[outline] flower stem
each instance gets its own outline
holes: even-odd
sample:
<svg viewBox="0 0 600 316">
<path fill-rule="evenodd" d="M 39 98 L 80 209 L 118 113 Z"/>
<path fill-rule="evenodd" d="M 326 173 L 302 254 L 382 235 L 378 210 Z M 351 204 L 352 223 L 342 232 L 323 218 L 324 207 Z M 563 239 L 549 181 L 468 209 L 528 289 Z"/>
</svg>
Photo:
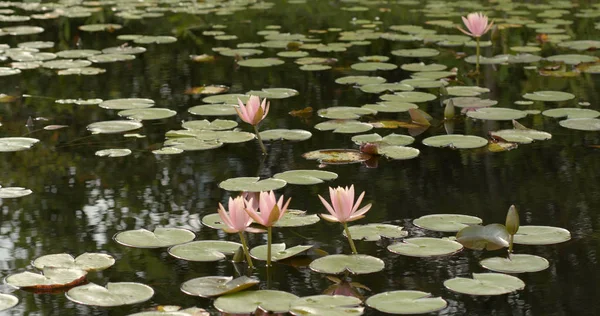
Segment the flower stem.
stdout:
<svg viewBox="0 0 600 316">
<path fill-rule="evenodd" d="M 239 234 L 242 245 L 243 250 L 246 257 L 246 260 L 248 264 L 251 269 L 254 268 L 251 257 L 249 253 L 249 252 L 244 234 L 241 230 L 239 233 Z"/>
<path fill-rule="evenodd" d="M 480 37 L 476 37 L 476 72 L 479 73 L 480 65 Z"/>
<path fill-rule="evenodd" d="M 509 243 L 509 247 L 508 252 L 510 257 L 510 253 L 511 255 L 513 251 L 514 235 L 511 234 L 510 236 Z"/>
<path fill-rule="evenodd" d="M 352 254 L 358 254 L 354 243 L 349 230 L 346 222 L 343 223 L 345 232 L 352 250 Z"/>
<path fill-rule="evenodd" d="M 267 243 L 268 243 L 267 254 L 267 267 L 270 267 L 271 265 L 271 253 L 272 235 L 272 227 L 267 227 L 268 238 Z"/>
<path fill-rule="evenodd" d="M 258 127 L 257 125 L 253 125 L 254 129 L 256 135 L 260 146 L 263 154 L 264 155 L 268 154 L 265 146 L 260 135 L 259 130 L 258 132 Z"/>
</svg>

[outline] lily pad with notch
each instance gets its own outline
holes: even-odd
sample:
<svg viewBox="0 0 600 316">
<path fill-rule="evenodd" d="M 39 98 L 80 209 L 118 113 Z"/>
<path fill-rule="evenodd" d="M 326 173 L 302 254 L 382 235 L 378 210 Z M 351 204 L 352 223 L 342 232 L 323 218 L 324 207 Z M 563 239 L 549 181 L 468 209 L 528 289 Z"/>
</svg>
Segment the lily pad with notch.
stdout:
<svg viewBox="0 0 600 316">
<path fill-rule="evenodd" d="M 311 225 L 316 223 L 320 221 L 320 217 L 315 214 L 306 214 L 306 211 L 288 209 L 284 216 L 279 219 L 274 225 L 274 227 L 298 227 Z"/>
<path fill-rule="evenodd" d="M 462 108 L 483 108 L 493 106 L 499 103 L 498 101 L 489 99 L 484 99 L 477 97 L 454 97 L 447 100 L 443 100 L 445 105 L 448 101 L 448 100 L 452 100 L 454 106 Z"/>
<path fill-rule="evenodd" d="M 600 131 L 600 119 L 594 118 L 577 118 L 573 119 L 569 119 L 560 121 L 559 124 L 563 127 L 576 130 L 589 131 Z"/>
<path fill-rule="evenodd" d="M 201 262 L 209 262 L 218 261 L 226 258 L 227 255 L 232 255 L 243 246 L 240 243 L 216 240 L 200 240 L 176 245 L 169 248 L 168 251 L 170 255 L 176 258 L 188 261 Z"/>
<path fill-rule="evenodd" d="M 34 290 L 53 290 L 53 289 L 69 287 L 85 282 L 87 274 L 87 271 L 79 269 L 52 267 L 44 267 L 41 274 L 29 272 L 27 271 L 10 275 L 4 280 L 7 284 L 18 288 Z"/>
<path fill-rule="evenodd" d="M 399 83 L 377 83 L 375 84 L 367 84 L 360 86 L 360 90 L 366 93 L 371 93 L 378 94 L 384 92 L 408 91 L 414 90 L 414 87 L 407 84 Z"/>
<path fill-rule="evenodd" d="M 366 161 L 372 158 L 372 155 L 364 153 L 358 150 L 350 149 L 322 149 L 308 152 L 303 154 L 302 157 L 309 160 L 316 160 L 323 164 L 345 164 L 358 163 Z"/>
<path fill-rule="evenodd" d="M 95 152 L 95 155 L 101 157 L 109 157 L 113 158 L 118 157 L 122 157 L 130 155 L 133 152 L 129 149 L 123 148 L 112 148 L 114 149 L 109 149 L 99 150 Z"/>
<path fill-rule="evenodd" d="M 32 190 L 21 187 L 0 187 L 0 199 L 3 199 L 18 198 L 26 196 L 32 194 L 33 192 Z"/>
<path fill-rule="evenodd" d="M 250 95 L 244 94 L 221 94 L 219 95 L 215 95 L 206 97 L 202 99 L 203 102 L 208 103 L 222 103 L 238 105 L 238 99 L 245 103 L 249 100 Z"/>
<path fill-rule="evenodd" d="M 384 71 L 394 70 L 394 69 L 398 68 L 398 66 L 394 64 L 382 62 L 359 62 L 361 63 L 356 63 L 351 65 L 350 67 L 355 70 L 360 71 L 375 71 L 379 70 Z"/>
<path fill-rule="evenodd" d="M 429 48 L 418 48 L 416 49 L 405 49 L 395 50 L 390 53 L 393 55 L 403 57 L 411 57 L 416 58 L 433 57 L 439 55 L 440 53 L 438 50 Z"/>
<path fill-rule="evenodd" d="M 357 225 L 353 225 L 348 227 L 353 240 L 378 241 L 383 237 L 388 238 L 403 238 L 408 236 L 408 232 L 403 230 L 403 227 L 394 225 L 377 223 L 371 223 L 373 224 Z M 345 230 L 342 234 L 347 237 Z"/>
<path fill-rule="evenodd" d="M 537 91 L 532 93 L 527 93 L 523 95 L 523 98 L 530 100 L 537 101 L 552 102 L 556 102 L 567 101 L 575 98 L 575 95 L 567 92 L 557 91 Z"/>
<path fill-rule="evenodd" d="M 373 125 L 366 123 L 361 122 L 354 120 L 331 120 L 316 124 L 313 128 L 323 131 L 327 131 L 331 130 L 335 133 L 344 133 L 353 134 L 366 132 L 372 129 Z"/>
<path fill-rule="evenodd" d="M 382 77 L 376 76 L 347 76 L 345 77 L 341 77 L 335 80 L 335 82 L 339 84 L 356 85 L 360 86 L 370 84 L 378 84 L 385 83 L 386 79 Z"/>
<path fill-rule="evenodd" d="M 560 118 L 565 117 L 569 119 L 584 118 L 595 118 L 600 116 L 600 112 L 593 110 L 589 109 L 573 108 L 558 108 L 542 111 L 542 115 L 555 118 Z"/>
<path fill-rule="evenodd" d="M 360 254 L 349 255 L 337 254 L 335 255 L 330 255 L 318 258 L 310 263 L 310 269 L 318 273 L 333 274 L 338 274 L 345 273 L 346 271 L 352 274 L 366 274 L 378 272 L 384 269 L 385 265 L 381 259 L 372 256 Z"/>
<path fill-rule="evenodd" d="M 485 88 L 477 86 L 454 86 L 446 88 L 447 93 L 452 96 L 467 97 L 474 97 L 484 93 L 490 92 L 489 88 Z"/>
<path fill-rule="evenodd" d="M 401 69 L 408 71 L 415 72 L 424 72 L 441 71 L 445 70 L 447 67 L 446 65 L 431 63 L 433 64 L 417 63 L 414 63 L 410 64 L 405 64 L 401 66 Z"/>
<path fill-rule="evenodd" d="M 267 130 L 259 132 L 261 137 L 263 141 L 283 140 L 294 141 L 303 141 L 308 139 L 312 137 L 312 133 L 308 131 L 299 129 L 273 129 L 271 130 Z"/>
<path fill-rule="evenodd" d="M 431 293 L 419 291 L 399 290 L 380 293 L 372 296 L 367 299 L 365 303 L 370 307 L 382 312 L 392 314 L 410 315 L 415 314 L 423 314 L 435 312 L 444 309 L 448 305 L 446 301 L 439 297 L 432 297 Z"/>
<path fill-rule="evenodd" d="M 525 254 L 509 254 L 508 258 L 506 257 L 497 257 L 487 258 L 480 261 L 481 266 L 489 270 L 502 273 L 516 273 L 537 272 L 545 270 L 549 267 L 549 262 L 545 258 L 533 255 Z"/>
<path fill-rule="evenodd" d="M 569 231 L 563 228 L 548 226 L 540 226 L 529 225 L 525 226 L 520 226 L 518 231 L 514 236 L 514 244 L 535 245 L 547 245 L 565 242 L 571 239 L 571 235 Z"/>
<path fill-rule="evenodd" d="M 271 261 L 278 261 L 286 259 L 300 254 L 307 251 L 314 246 L 310 245 L 303 245 L 295 246 L 290 248 L 286 248 L 286 243 L 275 243 L 271 245 L 272 250 L 271 257 Z M 254 258 L 258 260 L 266 261 L 267 259 L 268 245 L 261 245 L 256 247 L 255 247 L 250 250 L 250 255 Z"/>
<path fill-rule="evenodd" d="M 279 179 L 269 178 L 261 180 L 259 177 L 239 177 L 235 178 L 231 178 L 223 181 L 219 183 L 219 188 L 229 191 L 235 191 L 256 192 L 276 190 L 284 187 L 287 183 L 286 181 Z"/>
<path fill-rule="evenodd" d="M 449 84 L 448 83 L 447 81 L 441 80 L 435 80 L 427 78 L 421 77 L 417 77 L 419 78 L 405 79 L 400 82 L 400 83 L 409 85 L 415 88 L 427 89 L 428 88 L 439 88 L 444 87 Z"/>
<path fill-rule="evenodd" d="M 468 278 L 458 277 L 444 281 L 444 286 L 450 290 L 458 293 L 470 295 L 502 295 L 524 289 L 525 285 L 523 281 L 516 277 L 505 274 L 497 273 L 474 273 L 472 279 Z"/>
<path fill-rule="evenodd" d="M 238 66 L 257 68 L 269 67 L 281 65 L 285 63 L 283 60 L 276 58 L 251 58 L 243 60 L 237 62 Z"/>
<path fill-rule="evenodd" d="M 195 234 L 193 232 L 186 229 L 176 228 L 156 228 L 153 232 L 143 229 L 131 230 L 120 232 L 114 235 L 113 239 L 118 243 L 127 247 L 142 248 L 162 248 L 189 242 L 195 238 Z"/>
<path fill-rule="evenodd" d="M 359 145 L 366 143 L 376 143 L 381 145 L 390 146 L 405 146 L 409 145 L 413 143 L 415 139 L 411 136 L 392 133 L 383 137 L 376 133 L 368 134 L 353 136 L 352 141 Z"/>
<path fill-rule="evenodd" d="M 115 264 L 115 260 L 111 255 L 100 253 L 84 253 L 75 258 L 69 254 L 65 253 L 55 254 L 42 256 L 34 260 L 31 264 L 36 268 L 42 270 L 46 267 L 55 267 L 73 269 L 78 269 L 86 271 L 99 271 L 104 270 Z"/>
<path fill-rule="evenodd" d="M 144 284 L 131 282 L 116 282 L 114 283 L 108 283 L 105 287 L 92 283 L 76 287 L 71 289 L 66 293 L 66 297 L 70 300 L 79 304 L 106 307 L 122 306 L 144 302 L 148 300 L 154 295 L 154 291 L 151 287 Z"/>
<path fill-rule="evenodd" d="M 162 154 L 176 154 L 181 153 L 184 151 L 190 151 L 209 150 L 218 148 L 224 145 L 224 143 L 219 141 L 213 140 L 204 140 L 193 137 L 181 137 L 179 138 L 169 139 L 164 142 L 164 147 L 157 153 Z"/>
<path fill-rule="evenodd" d="M 519 110 L 509 108 L 487 107 L 479 108 L 473 111 L 468 111 L 466 115 L 471 118 L 475 119 L 484 120 L 498 121 L 505 120 L 515 120 L 523 118 L 528 115 L 526 112 Z"/>
<path fill-rule="evenodd" d="M 231 104 L 207 104 L 203 105 L 194 106 L 188 109 L 188 112 L 195 115 L 210 116 L 228 116 L 237 115 L 236 106 Z"/>
<path fill-rule="evenodd" d="M 16 296 L 9 294 L 0 293 L 0 311 L 3 311 L 11 308 L 17 305 L 19 302 L 18 298 Z"/>
<path fill-rule="evenodd" d="M 94 134 L 106 134 L 119 133 L 131 131 L 143 127 L 142 123 L 136 121 L 126 120 L 115 120 L 113 121 L 104 121 L 93 123 L 87 126 L 87 129 Z"/>
<path fill-rule="evenodd" d="M 246 95 L 251 96 L 258 96 L 262 98 L 273 99 L 283 99 L 295 96 L 299 94 L 298 90 L 287 88 L 266 88 L 259 91 L 257 90 L 252 90 L 247 92 Z"/>
<path fill-rule="evenodd" d="M 297 300 L 298 296 L 287 292 L 271 290 L 260 290 L 256 291 L 247 291 L 221 296 L 214 301 L 214 307 L 221 312 L 231 314 L 252 314 L 258 309 L 268 312 L 277 313 L 286 313 L 289 311 L 291 302 Z"/>
<path fill-rule="evenodd" d="M 233 279 L 233 277 L 213 276 L 209 276 L 205 277 L 201 277 L 192 279 L 185 282 L 181 285 L 181 291 L 189 295 L 203 297 L 213 297 L 230 294 L 242 291 L 260 283 L 260 281 L 254 278 L 243 276 Z"/>
<path fill-rule="evenodd" d="M 106 100 L 99 104 L 100 107 L 108 109 L 121 110 L 135 109 L 148 108 L 153 107 L 155 103 L 153 99 L 137 98 L 124 98 L 118 99 Z"/>
<path fill-rule="evenodd" d="M 318 115 L 325 118 L 337 120 L 344 120 L 357 119 L 365 115 L 373 115 L 377 113 L 375 110 L 368 109 L 360 107 L 338 106 L 334 107 L 331 107 L 318 110 Z"/>
<path fill-rule="evenodd" d="M 326 180 L 335 180 L 338 176 L 337 174 L 332 172 L 320 170 L 290 170 L 292 171 L 287 171 L 273 175 L 273 178 L 283 180 L 290 184 L 305 185 L 309 185 L 322 183 Z"/>
<path fill-rule="evenodd" d="M 379 97 L 383 100 L 386 101 L 402 102 L 415 103 L 426 102 L 434 100 L 438 97 L 434 94 L 422 92 L 406 91 L 408 92 L 401 92 L 393 94 L 385 94 Z"/>
<path fill-rule="evenodd" d="M 410 109 L 415 109 L 419 106 L 413 103 L 393 101 L 385 101 L 383 102 L 379 102 L 375 104 L 368 104 L 361 106 L 363 108 L 379 112 L 394 113 L 406 112 Z"/>
<path fill-rule="evenodd" d="M 289 314 L 300 316 L 316 316 L 320 315 L 337 316 L 358 316 L 363 314 L 364 308 L 359 306 L 362 302 L 361 299 L 354 297 L 342 295 L 314 295 L 300 298 L 291 302 Z"/>
<path fill-rule="evenodd" d="M 423 140 L 422 143 L 427 146 L 435 147 L 459 149 L 471 149 L 483 147 L 487 145 L 488 141 L 484 138 L 477 136 L 469 135 L 453 134 L 451 135 L 441 135 L 429 137 Z"/>
<path fill-rule="evenodd" d="M 145 108 L 143 109 L 137 109 L 123 110 L 117 113 L 120 116 L 139 121 L 148 120 L 157 120 L 169 118 L 176 115 L 177 113 L 176 111 L 165 108 Z"/>
<path fill-rule="evenodd" d="M 215 131 L 228 130 L 232 129 L 238 126 L 238 122 L 231 120 L 214 119 L 212 122 L 205 119 L 206 120 L 199 120 L 187 121 L 182 123 L 182 127 L 186 129 L 193 130 L 211 130 Z"/>
<path fill-rule="evenodd" d="M 434 214 L 430 215 L 425 215 L 413 220 L 413 225 L 425 229 L 441 232 L 457 232 L 466 227 L 473 225 L 479 225 L 483 222 L 480 218 L 473 216 L 457 214 Z"/>
<path fill-rule="evenodd" d="M 395 243 L 387 247 L 389 251 L 397 254 L 414 257 L 430 257 L 451 255 L 461 251 L 463 247 L 460 243 L 444 238 L 417 237 L 413 238 L 409 238 L 397 243 Z"/>
</svg>

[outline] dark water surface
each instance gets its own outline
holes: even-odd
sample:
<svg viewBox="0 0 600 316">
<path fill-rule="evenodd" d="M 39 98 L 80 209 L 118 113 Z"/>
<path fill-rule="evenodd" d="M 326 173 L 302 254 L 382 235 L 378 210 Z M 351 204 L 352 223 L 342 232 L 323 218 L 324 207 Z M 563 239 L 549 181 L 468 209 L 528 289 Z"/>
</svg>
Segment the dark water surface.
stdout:
<svg viewBox="0 0 600 316">
<path fill-rule="evenodd" d="M 268 25 L 282 25 L 281 32 L 304 33 L 311 29 L 338 27 L 351 31 L 361 27 L 350 23 L 353 18 L 383 21 L 382 31 L 395 24 L 417 24 L 433 19 L 399 5 L 373 5 L 368 12 L 349 12 L 338 9 L 351 4 L 317 0 L 295 5 L 280 1 L 270 10 L 243 10 L 227 16 L 166 13 L 161 19 L 124 20 L 111 14 L 109 5 L 90 17 L 23 22 L 47 29 L 40 35 L 0 37 L 0 42 L 15 47 L 17 43 L 36 40 L 56 41 L 55 51 L 79 48 L 100 49 L 123 44 L 115 38 L 121 34 L 173 35 L 179 42 L 165 45 L 145 45 L 148 50 L 132 61 L 98 65 L 108 71 L 99 76 L 60 76 L 48 69 L 26 70 L 17 76 L 0 77 L 0 94 L 41 96 L 50 98 L 26 98 L 0 105 L 0 137 L 29 135 L 42 141 L 27 151 L 0 154 L 0 185 L 30 188 L 35 193 L 22 198 L 1 200 L 0 268 L 2 277 L 28 268 L 32 260 L 42 255 L 65 252 L 76 255 L 86 252 L 108 252 L 118 260 L 112 268 L 88 275 L 89 280 L 98 284 L 123 281 L 140 282 L 152 286 L 157 293 L 149 302 L 111 309 L 82 306 L 68 301 L 63 294 L 37 294 L 15 291 L 21 302 L 6 314 L 17 315 L 124 315 L 162 305 L 200 306 L 214 311 L 211 300 L 188 296 L 179 291 L 180 283 L 196 277 L 213 275 L 230 276 L 236 272 L 229 261 L 194 263 L 172 258 L 163 250 L 130 249 L 113 242 L 112 235 L 123 230 L 160 227 L 185 227 L 194 230 L 200 239 L 239 240 L 234 236 L 202 226 L 197 221 L 231 196 L 217 185 L 230 177 L 255 176 L 268 177 L 285 170 L 317 168 L 318 163 L 300 157 L 307 151 L 329 148 L 355 148 L 350 135 L 318 131 L 312 126 L 325 120 L 315 115 L 305 120 L 286 114 L 309 106 L 316 109 L 334 106 L 357 106 L 378 101 L 377 95 L 334 83 L 335 78 L 360 73 L 347 68 L 362 55 L 387 55 L 395 65 L 420 61 L 391 55 L 393 49 L 422 47 L 422 42 L 394 42 L 378 39 L 368 46 L 353 46 L 343 53 L 310 52 L 312 56 L 339 58 L 331 71 L 303 72 L 289 58 L 284 65 L 268 68 L 238 68 L 233 58 L 214 53 L 211 48 L 264 40 L 258 33 Z M 372 289 L 365 296 L 392 290 L 422 290 L 444 298 L 450 305 L 438 315 L 600 315 L 599 274 L 600 226 L 600 150 L 588 145 L 600 145 L 599 132 L 579 132 L 559 127 L 558 120 L 535 114 L 520 120 L 525 126 L 554 134 L 551 140 L 524 145 L 510 152 L 492 153 L 485 150 L 456 150 L 425 147 L 420 141 L 426 137 L 445 133 L 440 120 L 444 115 L 438 99 L 419 106 L 436 118 L 432 128 L 417 137 L 413 146 L 422 152 L 418 158 L 406 161 L 380 159 L 377 169 L 358 164 L 326 167 L 340 176 L 334 182 L 311 186 L 288 185 L 278 193 L 292 197 L 291 207 L 314 213 L 326 212 L 316 194 L 326 194 L 328 185 L 355 185 L 358 192 L 366 191 L 365 200 L 374 204 L 363 223 L 391 223 L 404 226 L 411 236 L 444 236 L 413 227 L 411 220 L 430 213 L 460 213 L 482 217 L 485 223 L 502 222 L 511 203 L 519 207 L 522 224 L 566 227 L 572 234 L 572 241 L 552 246 L 516 246 L 516 252 L 539 255 L 550 260 L 550 268 L 541 272 L 518 275 L 527 285 L 523 291 L 495 297 L 475 297 L 453 293 L 441 285 L 447 279 L 486 271 L 477 262 L 484 258 L 505 253 L 465 251 L 449 257 L 421 259 L 396 255 L 385 250 L 390 241 L 357 242 L 358 252 L 382 258 L 387 264 L 383 272 L 352 278 Z M 206 84 L 230 85 L 232 94 L 272 87 L 294 88 L 301 93 L 296 97 L 271 101 L 271 111 L 260 129 L 297 128 L 312 131 L 313 138 L 300 143 L 278 142 L 267 144 L 269 154 L 261 165 L 257 143 L 228 144 L 216 150 L 157 156 L 150 151 L 161 147 L 166 130 L 179 129 L 181 121 L 203 118 L 187 113 L 189 107 L 202 104 L 201 98 L 184 95 L 185 89 Z M 513 105 L 525 93 L 541 90 L 573 92 L 578 98 L 557 105 L 577 107 L 579 101 L 591 102 L 589 108 L 598 110 L 598 76 L 586 74 L 572 78 L 543 77 L 518 65 L 483 66 L 479 85 L 491 89 L 488 97 L 499 101 L 498 106 L 545 110 L 558 104 L 537 102 L 531 107 Z M 118 119 L 117 112 L 92 105 L 55 105 L 54 98 L 110 99 L 127 97 L 152 98 L 157 106 L 177 110 L 178 116 L 158 121 L 146 121 L 138 133 L 148 136 L 140 139 L 124 138 L 120 135 L 90 135 L 85 126 L 98 121 Z M 330 253 L 346 253 L 350 251 L 339 225 L 322 222 L 308 227 L 275 230 L 274 240 L 290 245 L 315 244 Z M 322 293 L 332 282 L 307 268 L 275 265 L 271 287 L 303 296 Z M 535 31 L 525 28 L 496 31 L 493 47 L 482 50 L 488 56 L 509 52 L 508 48 L 535 41 Z M 455 50 L 473 54 L 474 48 L 448 48 L 428 45 L 441 51 L 440 56 L 422 60 L 458 67 L 460 84 L 475 85 L 475 80 L 462 76 L 474 67 L 455 57 Z M 454 132 L 486 137 L 488 131 L 511 127 L 510 123 L 459 119 Z M 572 13 L 562 18 L 576 20 L 567 28 L 574 39 L 594 39 L 600 32 L 592 27 L 597 19 L 575 19 Z M 77 31 L 79 25 L 111 22 L 125 25 L 115 33 Z M 226 32 L 240 39 L 222 42 L 201 34 L 215 24 L 227 24 Z M 94 152 L 106 148 L 130 148 L 134 154 L 120 158 L 96 157 Z M 376 73 L 392 83 L 409 77 L 409 72 L 398 70 Z M 215 54 L 215 63 L 193 63 L 189 55 Z M 551 44 L 543 45 L 543 57 L 566 52 Z M 34 121 L 33 133 L 25 127 L 28 117 L 45 117 L 51 121 Z M 377 118 L 408 120 L 408 114 L 381 114 Z M 48 124 L 64 124 L 70 127 L 55 131 L 38 130 Z M 250 243 L 255 246 L 267 242 L 264 235 L 251 235 Z M 280 49 L 263 48 L 263 57 L 273 57 Z M 368 132 L 406 134 L 406 130 L 375 130 Z M 337 34 L 314 35 L 334 43 Z M 460 34 L 457 30 L 432 27 L 441 33 Z M 471 8 L 467 4 L 456 12 L 467 14 Z M 256 273 L 262 280 L 266 279 L 263 267 Z M 380 314 L 367 307 L 366 315 Z M 248 125 L 240 124 L 241 129 L 251 131 Z M 380 12 L 379 8 L 391 8 L 391 12 Z"/>
</svg>

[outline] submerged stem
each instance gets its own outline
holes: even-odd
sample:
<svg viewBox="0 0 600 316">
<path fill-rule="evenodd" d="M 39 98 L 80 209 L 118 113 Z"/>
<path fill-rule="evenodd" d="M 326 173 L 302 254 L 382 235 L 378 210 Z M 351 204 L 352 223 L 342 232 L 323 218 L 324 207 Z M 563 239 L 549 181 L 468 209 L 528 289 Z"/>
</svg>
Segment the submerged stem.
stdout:
<svg viewBox="0 0 600 316">
<path fill-rule="evenodd" d="M 476 37 L 476 71 L 478 74 L 480 67 L 480 37 Z"/>
<path fill-rule="evenodd" d="M 257 125 L 253 125 L 254 129 L 256 135 L 260 146 L 263 154 L 264 155 L 268 154 L 265 146 L 260 135 L 259 130 L 258 132 L 258 127 Z"/>
<path fill-rule="evenodd" d="M 246 241 L 243 231 L 240 231 L 239 234 L 241 241 L 243 250 L 246 257 L 246 260 L 248 264 L 251 269 L 254 268 L 251 257 L 250 256 Z"/>
<path fill-rule="evenodd" d="M 346 222 L 343 223 L 345 232 L 352 250 L 352 254 L 358 254 L 352 238 Z"/>
<path fill-rule="evenodd" d="M 271 253 L 272 235 L 272 227 L 267 227 L 268 238 L 267 259 L 267 267 L 270 267 L 271 265 Z"/>
</svg>

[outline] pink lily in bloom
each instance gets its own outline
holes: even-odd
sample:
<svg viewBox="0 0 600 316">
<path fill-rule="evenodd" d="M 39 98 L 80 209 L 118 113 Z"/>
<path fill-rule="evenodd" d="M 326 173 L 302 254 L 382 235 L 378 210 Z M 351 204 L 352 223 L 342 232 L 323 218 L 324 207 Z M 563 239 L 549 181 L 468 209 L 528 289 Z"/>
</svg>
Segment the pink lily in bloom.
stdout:
<svg viewBox="0 0 600 316">
<path fill-rule="evenodd" d="M 246 201 L 251 202 L 249 207 L 255 210 L 259 208 L 260 192 L 242 192 L 241 196 L 246 200 Z"/>
<path fill-rule="evenodd" d="M 358 208 L 364 196 L 365 192 L 362 192 L 354 204 L 354 188 L 352 184 L 351 188 L 345 187 L 329 188 L 330 193 L 331 205 L 324 198 L 319 195 L 320 200 L 330 213 L 331 214 L 320 214 L 321 217 L 327 221 L 344 223 L 349 222 L 363 218 L 365 213 L 370 210 L 372 204 L 369 204 L 358 210 Z"/>
<path fill-rule="evenodd" d="M 270 103 L 268 103 L 266 98 L 262 100 L 262 104 L 258 96 L 250 96 L 249 100 L 247 101 L 246 105 L 238 98 L 239 109 L 236 110 L 240 118 L 245 122 L 254 126 L 258 125 L 267 115 L 270 107 Z"/>
<path fill-rule="evenodd" d="M 261 192 L 259 199 L 259 208 L 260 212 L 258 212 L 251 207 L 253 203 L 253 199 L 249 200 L 246 206 L 246 211 L 251 218 L 258 223 L 266 227 L 271 227 L 284 215 L 291 200 L 291 198 L 288 199 L 284 206 L 283 204 L 284 196 L 280 196 L 279 200 L 277 200 L 273 191 L 267 192 Z"/>
<path fill-rule="evenodd" d="M 228 206 L 229 212 L 226 211 L 220 202 L 219 205 L 218 212 L 222 221 L 227 227 L 223 229 L 229 233 L 234 233 L 241 232 L 245 231 L 248 227 L 253 221 L 252 219 L 245 210 L 247 202 L 243 197 L 239 196 L 234 199 L 229 198 Z"/>
<path fill-rule="evenodd" d="M 488 17 L 480 12 L 478 13 L 472 13 L 468 14 L 466 18 L 462 17 L 464 23 L 469 32 L 466 31 L 460 27 L 457 28 L 465 34 L 474 37 L 479 38 L 490 30 L 493 25 L 494 21 L 488 24 Z"/>
</svg>

